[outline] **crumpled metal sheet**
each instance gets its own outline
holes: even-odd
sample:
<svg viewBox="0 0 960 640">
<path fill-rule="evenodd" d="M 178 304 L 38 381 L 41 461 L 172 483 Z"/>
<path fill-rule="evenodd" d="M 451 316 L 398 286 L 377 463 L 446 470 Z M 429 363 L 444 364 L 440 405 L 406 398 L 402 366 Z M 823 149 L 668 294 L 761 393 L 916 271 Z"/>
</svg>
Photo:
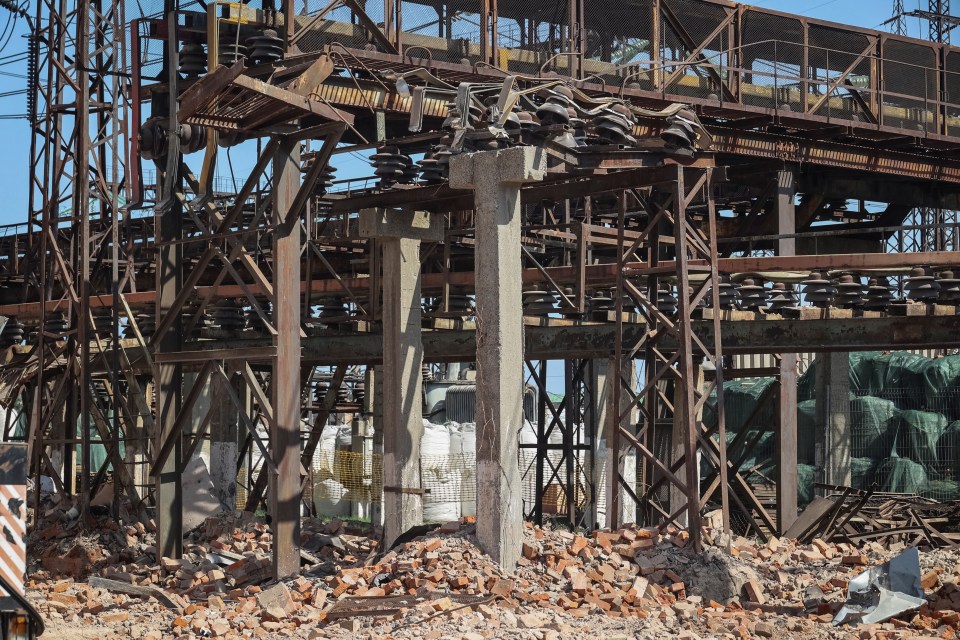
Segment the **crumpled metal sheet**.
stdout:
<svg viewBox="0 0 960 640">
<path fill-rule="evenodd" d="M 862 623 L 866 624 L 883 622 L 900 614 L 918 608 L 926 602 L 923 589 L 920 584 L 921 577 L 920 572 L 919 551 L 915 548 L 910 548 L 883 564 L 869 569 L 848 582 L 848 599 L 843 608 L 836 615 L 833 622 L 834 626 L 848 623 L 855 624 Z"/>
</svg>

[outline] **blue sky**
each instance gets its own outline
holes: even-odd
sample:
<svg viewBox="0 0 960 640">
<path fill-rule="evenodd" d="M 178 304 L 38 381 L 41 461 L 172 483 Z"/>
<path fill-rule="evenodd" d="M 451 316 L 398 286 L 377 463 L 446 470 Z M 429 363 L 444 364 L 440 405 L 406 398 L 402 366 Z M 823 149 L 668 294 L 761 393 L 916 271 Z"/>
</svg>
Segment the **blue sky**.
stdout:
<svg viewBox="0 0 960 640">
<path fill-rule="evenodd" d="M 0 66 L 0 137 L 4 158 L 0 175 L 0 191 L 3 195 L 3 207 L 0 211 L 0 224 L 21 224 L 27 220 L 30 130 L 25 119 L 10 117 L 25 114 L 26 97 L 22 91 L 26 88 L 25 62 L 14 60 Z M 891 15 L 892 0 L 758 0 L 750 4 L 767 8 L 871 28 L 876 28 Z M 26 50 L 26 23 L 21 19 L 0 54 L 0 63 Z M 349 178 L 349 169 L 361 165 L 356 159 L 341 155 L 334 158 L 334 164 L 340 167 L 337 178 Z M 248 155 L 239 150 L 233 157 L 234 168 L 240 173 L 249 164 Z M 911 35 L 926 33 L 926 27 L 913 18 L 908 25 Z M 919 1 L 926 5 L 926 0 L 906 0 L 907 10 L 916 9 Z M 8 13 L 0 7 L 0 29 L 6 21 Z M 224 161 L 220 171 L 226 171 Z"/>
</svg>

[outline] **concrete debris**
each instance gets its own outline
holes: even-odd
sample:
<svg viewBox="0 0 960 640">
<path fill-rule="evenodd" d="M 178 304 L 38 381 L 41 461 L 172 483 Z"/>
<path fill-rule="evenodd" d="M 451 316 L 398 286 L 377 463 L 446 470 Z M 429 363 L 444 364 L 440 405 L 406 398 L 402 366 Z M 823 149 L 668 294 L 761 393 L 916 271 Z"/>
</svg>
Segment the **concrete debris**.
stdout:
<svg viewBox="0 0 960 640">
<path fill-rule="evenodd" d="M 883 622 L 835 629 L 831 623 L 844 604 L 849 582 L 869 567 L 879 565 L 894 555 L 877 542 L 858 547 L 815 540 L 807 545 L 783 538 L 762 542 L 705 529 L 705 539 L 713 541 L 697 554 L 689 546 L 687 532 L 673 528 L 660 530 L 629 525 L 617 530 L 580 533 L 526 526 L 517 570 L 507 573 L 477 547 L 473 519 L 447 525 L 375 557 L 377 542 L 342 522 L 303 521 L 304 540 L 312 542 L 322 563 L 305 567 L 305 576 L 278 584 L 269 583 L 270 528 L 247 514 L 220 514 L 192 532 L 184 559 L 154 558 L 147 529 L 130 551 L 73 539 L 72 546 L 98 551 L 103 558 L 75 573 L 50 571 L 42 561 L 32 564 L 28 595 L 48 619 L 48 628 L 68 632 L 101 628 L 104 636 L 127 637 L 178 637 L 257 638 L 264 637 L 327 638 L 538 639 L 618 637 L 737 638 L 864 638 L 952 637 L 960 620 L 960 553 L 940 549 L 920 554 L 925 602 L 919 609 Z M 104 589 L 78 580 L 91 570 L 111 581 L 107 585 L 126 584 L 161 590 L 177 607 L 120 588 Z M 128 529 L 122 525 L 102 533 L 108 542 Z"/>
</svg>

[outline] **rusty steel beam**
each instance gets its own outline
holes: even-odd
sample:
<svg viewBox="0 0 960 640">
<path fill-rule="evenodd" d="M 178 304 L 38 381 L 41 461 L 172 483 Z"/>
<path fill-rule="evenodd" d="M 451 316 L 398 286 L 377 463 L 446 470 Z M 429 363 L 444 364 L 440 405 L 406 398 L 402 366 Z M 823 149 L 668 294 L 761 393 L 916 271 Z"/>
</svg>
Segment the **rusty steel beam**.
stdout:
<svg viewBox="0 0 960 640">
<path fill-rule="evenodd" d="M 812 256 L 778 256 L 722 258 L 717 261 L 721 273 L 741 273 L 786 271 L 805 272 L 820 270 L 894 272 L 921 265 L 937 269 L 960 266 L 960 253 L 948 251 L 937 252 L 890 254 L 827 254 Z M 300 281 L 299 292 L 319 296 L 344 293 L 344 285 L 354 291 L 366 291 L 370 285 L 370 277 Z M 572 285 L 576 283 L 578 267 L 565 266 L 524 269 L 522 273 L 523 283 L 530 284 L 547 282 L 547 275 L 557 283 Z M 475 272 L 427 273 L 423 275 L 423 291 L 440 291 L 446 283 L 460 287 L 472 287 L 475 281 Z M 0 315 L 27 318 L 38 318 L 42 310 L 52 311 L 62 307 L 62 302 L 49 301 L 0 305 Z M 585 266 L 586 283 L 590 286 L 609 285 L 616 282 L 617 266 L 613 264 L 596 264 Z M 237 285 L 218 285 L 216 295 L 223 298 L 242 298 L 247 290 L 257 295 L 267 295 L 260 287 L 252 283 L 244 287 Z M 131 307 L 153 304 L 157 298 L 154 290 L 123 294 Z M 90 308 L 110 307 L 113 303 L 113 296 L 105 294 L 90 298 Z M 213 293 L 211 286 L 196 286 L 197 295 L 204 297 Z M 664 273 L 674 268 L 669 261 L 659 264 Z M 627 269 L 646 269 L 646 264 L 627 264 Z M 693 260 L 690 265 L 696 267 L 708 266 L 703 261 Z"/>
</svg>

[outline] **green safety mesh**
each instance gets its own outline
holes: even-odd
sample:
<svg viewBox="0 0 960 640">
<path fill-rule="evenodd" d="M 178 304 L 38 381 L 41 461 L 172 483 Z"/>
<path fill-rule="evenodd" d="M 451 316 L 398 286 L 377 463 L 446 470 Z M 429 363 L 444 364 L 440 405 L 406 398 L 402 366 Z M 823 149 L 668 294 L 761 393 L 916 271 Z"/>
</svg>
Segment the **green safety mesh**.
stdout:
<svg viewBox="0 0 960 640">
<path fill-rule="evenodd" d="M 882 491 L 917 493 L 940 500 L 960 499 L 960 356 L 931 358 L 909 353 L 862 352 L 849 354 L 849 407 L 827 407 L 818 412 L 837 411 L 846 413 L 850 425 L 851 485 L 863 488 L 875 485 Z M 732 460 L 745 456 L 741 470 L 751 482 L 769 482 L 775 472 L 777 408 L 773 378 L 732 381 L 725 385 L 725 409 L 729 443 L 743 428 L 748 430 L 746 443 L 760 435 L 756 449 L 745 454 L 742 446 L 729 452 Z M 819 423 L 816 393 L 816 360 L 798 380 L 798 468 L 801 496 L 812 495 L 817 433 L 825 427 Z M 708 424 L 715 421 L 715 396 L 705 407 L 704 418 Z"/>
<path fill-rule="evenodd" d="M 899 410 L 893 401 L 871 396 L 866 396 L 853 399 L 850 404 L 850 414 L 852 433 L 852 455 L 856 457 L 864 457 L 880 460 L 891 455 L 899 419 Z"/>
<path fill-rule="evenodd" d="M 927 475 L 922 465 L 908 459 L 895 456 L 888 459 L 881 464 L 877 474 L 880 487 L 883 492 L 918 494 L 927 489 Z"/>
<path fill-rule="evenodd" d="M 896 440 L 897 454 L 909 458 L 922 464 L 929 472 L 939 466 L 937 445 L 942 435 L 947 428 L 948 422 L 944 415 L 937 413 L 912 410 L 901 411 Z"/>
</svg>

